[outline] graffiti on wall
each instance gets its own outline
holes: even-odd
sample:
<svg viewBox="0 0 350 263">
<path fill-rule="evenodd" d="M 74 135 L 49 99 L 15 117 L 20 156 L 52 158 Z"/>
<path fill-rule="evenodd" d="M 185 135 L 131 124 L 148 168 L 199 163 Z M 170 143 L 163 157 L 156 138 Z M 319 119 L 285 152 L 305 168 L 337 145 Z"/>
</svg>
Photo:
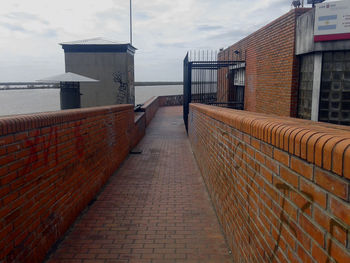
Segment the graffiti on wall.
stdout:
<svg viewBox="0 0 350 263">
<path fill-rule="evenodd" d="M 291 225 L 290 221 L 286 215 L 285 208 L 286 197 L 292 192 L 299 193 L 286 184 L 276 184 L 276 188 L 283 193 L 282 198 L 282 208 L 279 216 L 280 220 L 280 224 L 279 226 L 277 242 L 275 246 L 272 254 L 270 258 L 272 262 L 280 245 L 283 225 L 287 225 L 293 234 L 296 239 L 298 238 L 298 233 L 296 229 Z M 313 205 L 314 201 L 314 197 L 309 193 L 305 191 L 301 191 L 302 196 L 306 199 L 305 203 L 300 209 L 303 214 Z M 337 231 L 337 228 L 343 229 L 345 232 L 349 232 L 350 229 L 347 229 L 334 219 L 334 218 L 330 218 L 329 229 L 329 233 L 331 237 L 334 237 L 335 231 Z M 332 250 L 333 242 L 332 238 L 330 238 L 328 243 L 327 250 L 329 256 Z M 326 263 L 330 263 L 330 257 L 327 257 Z"/>
<path fill-rule="evenodd" d="M 121 72 L 117 72 L 113 74 L 113 81 L 118 85 L 117 89 L 117 93 L 116 104 L 121 104 L 128 103 L 129 93 L 129 86 L 128 82 L 123 80 L 123 75 Z"/>
<path fill-rule="evenodd" d="M 59 143 L 58 138 L 58 127 L 51 127 L 48 136 L 41 135 L 40 130 L 36 131 L 33 139 L 28 139 L 25 141 L 25 145 L 29 150 L 29 156 L 26 162 L 23 170 L 22 175 L 28 174 L 31 170 L 35 169 L 35 165 L 41 161 L 39 157 L 42 153 L 44 165 L 48 165 L 50 160 L 49 161 L 50 154 L 52 154 L 56 165 L 59 163 L 59 158 L 58 147 Z M 78 158 L 83 158 L 85 151 L 85 142 L 81 132 L 81 128 L 82 122 L 80 121 L 74 124 L 74 129 L 75 151 Z"/>
<path fill-rule="evenodd" d="M 277 235 L 276 243 L 270 256 L 269 255 L 269 260 L 274 261 L 282 241 L 281 240 L 284 225 L 289 229 L 291 234 L 298 240 L 298 235 L 299 231 L 296 227 L 295 223 L 293 223 L 287 214 L 286 202 L 291 193 L 300 194 L 305 199 L 305 203 L 300 208 L 301 213 L 304 215 L 310 208 L 311 210 L 314 203 L 314 196 L 306 191 L 297 191 L 285 183 L 279 183 L 274 186 L 282 193 L 281 207 L 281 211 L 279 215 L 279 225 L 277 227 L 278 237 Z M 333 238 L 339 229 L 345 233 L 349 233 L 350 229 L 347 228 L 334 218 L 330 218 L 328 228 L 330 237 L 327 241 L 326 250 L 330 256 L 334 243 Z M 233 161 L 231 173 L 234 173 L 234 170 L 238 171 L 243 166 L 243 152 L 245 148 L 243 144 L 239 141 L 232 146 L 232 152 L 230 153 L 230 157 Z M 222 138 L 216 137 L 219 146 L 224 152 L 224 143 L 220 140 L 225 139 L 230 142 L 229 132 L 220 132 Z M 248 204 L 250 204 L 250 195 L 252 184 L 258 172 L 254 172 L 253 176 L 250 181 L 246 186 Z M 235 192 L 231 195 L 236 199 L 236 185 L 230 189 Z M 231 194 L 228 192 L 224 194 L 224 200 Z M 330 263 L 332 258 L 328 257 L 326 263 Z M 248 215 L 248 225 L 250 221 L 250 217 Z M 239 200 L 232 200 L 237 203 Z M 250 236 L 249 238 L 249 244 L 250 242 Z"/>
<path fill-rule="evenodd" d="M 33 167 L 31 166 L 33 165 L 39 161 L 39 157 L 38 156 L 41 149 L 40 146 L 40 142 L 42 141 L 43 148 L 43 152 L 44 164 L 47 165 L 48 163 L 50 150 L 51 148 L 52 142 L 54 142 L 54 156 L 56 164 L 58 164 L 58 152 L 57 154 L 58 144 L 57 127 L 51 127 L 50 130 L 49 134 L 48 139 L 44 136 L 40 136 L 40 130 L 35 131 L 34 139 L 32 140 L 27 139 L 25 142 L 26 147 L 28 147 L 30 152 L 23 171 L 23 175 L 25 175 L 30 172 L 30 171 Z"/>
</svg>

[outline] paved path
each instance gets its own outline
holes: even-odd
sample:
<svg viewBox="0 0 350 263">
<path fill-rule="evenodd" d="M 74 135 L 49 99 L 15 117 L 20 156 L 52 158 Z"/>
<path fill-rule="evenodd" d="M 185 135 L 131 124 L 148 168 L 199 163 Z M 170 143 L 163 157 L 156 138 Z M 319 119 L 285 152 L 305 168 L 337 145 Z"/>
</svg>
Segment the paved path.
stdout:
<svg viewBox="0 0 350 263">
<path fill-rule="evenodd" d="M 194 159 L 182 120 L 182 107 L 167 107 L 160 109 L 148 129 L 145 137 L 136 148 L 143 150 L 141 155 L 130 155 L 119 170 L 111 178 L 97 200 L 77 222 L 55 252 L 50 257 L 49 262 L 133 262 L 137 263 L 150 262 L 232 262 L 230 255 L 200 174 Z"/>
</svg>

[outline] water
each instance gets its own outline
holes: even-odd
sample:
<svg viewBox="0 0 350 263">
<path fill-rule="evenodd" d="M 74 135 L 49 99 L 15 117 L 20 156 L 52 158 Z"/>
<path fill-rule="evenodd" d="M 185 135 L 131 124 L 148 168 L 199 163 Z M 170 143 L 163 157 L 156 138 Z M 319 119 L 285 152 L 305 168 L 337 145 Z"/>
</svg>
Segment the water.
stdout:
<svg viewBox="0 0 350 263">
<path fill-rule="evenodd" d="M 135 104 L 141 104 L 145 102 L 150 98 L 153 96 L 155 96 L 178 95 L 183 94 L 183 86 L 181 85 L 171 85 L 167 86 L 137 86 L 135 89 Z"/>
<path fill-rule="evenodd" d="M 41 90 L 0 90 L 0 116 L 34 113 L 60 110 L 60 93 L 59 89 L 43 89 Z M 139 86 L 135 88 L 135 104 L 141 104 L 143 103 L 153 96 L 175 95 L 182 94 L 182 86 L 175 86 Z"/>
<path fill-rule="evenodd" d="M 44 89 L 42 90 L 0 90 L 0 116 L 9 115 L 21 114 L 42 112 L 51 111 L 55 111 L 60 109 L 60 100 L 59 89 Z"/>
</svg>

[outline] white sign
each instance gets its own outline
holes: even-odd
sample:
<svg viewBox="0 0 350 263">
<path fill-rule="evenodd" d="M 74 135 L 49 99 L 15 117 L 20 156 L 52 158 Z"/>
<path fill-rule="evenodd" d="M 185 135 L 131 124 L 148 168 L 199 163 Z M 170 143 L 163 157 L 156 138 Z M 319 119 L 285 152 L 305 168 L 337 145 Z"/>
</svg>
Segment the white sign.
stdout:
<svg viewBox="0 0 350 263">
<path fill-rule="evenodd" d="M 316 5 L 316 9 L 314 31 L 314 38 L 315 42 L 324 41 L 339 40 L 350 39 L 350 1 L 348 0 L 347 1 L 327 2 L 321 3 Z"/>
</svg>

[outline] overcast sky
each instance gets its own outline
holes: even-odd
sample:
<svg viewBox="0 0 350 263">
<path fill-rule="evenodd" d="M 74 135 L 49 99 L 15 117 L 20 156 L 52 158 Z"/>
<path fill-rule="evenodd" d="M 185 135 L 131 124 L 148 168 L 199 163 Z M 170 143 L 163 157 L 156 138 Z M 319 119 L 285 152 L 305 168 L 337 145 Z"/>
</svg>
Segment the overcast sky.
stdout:
<svg viewBox="0 0 350 263">
<path fill-rule="evenodd" d="M 135 73 L 137 81 L 162 80 L 182 80 L 183 58 L 188 50 L 216 50 L 230 45 L 251 33 L 290 10 L 292 0 L 138 0 L 133 0 L 134 28 L 134 39 L 133 44 L 138 50 L 135 56 Z M 123 43 L 129 42 L 129 0 L 10 0 L 1 2 L 0 15 L 0 82 L 11 81 L 32 81 L 64 72 L 64 58 L 63 49 L 57 43 L 97 37 L 101 37 Z"/>
</svg>

